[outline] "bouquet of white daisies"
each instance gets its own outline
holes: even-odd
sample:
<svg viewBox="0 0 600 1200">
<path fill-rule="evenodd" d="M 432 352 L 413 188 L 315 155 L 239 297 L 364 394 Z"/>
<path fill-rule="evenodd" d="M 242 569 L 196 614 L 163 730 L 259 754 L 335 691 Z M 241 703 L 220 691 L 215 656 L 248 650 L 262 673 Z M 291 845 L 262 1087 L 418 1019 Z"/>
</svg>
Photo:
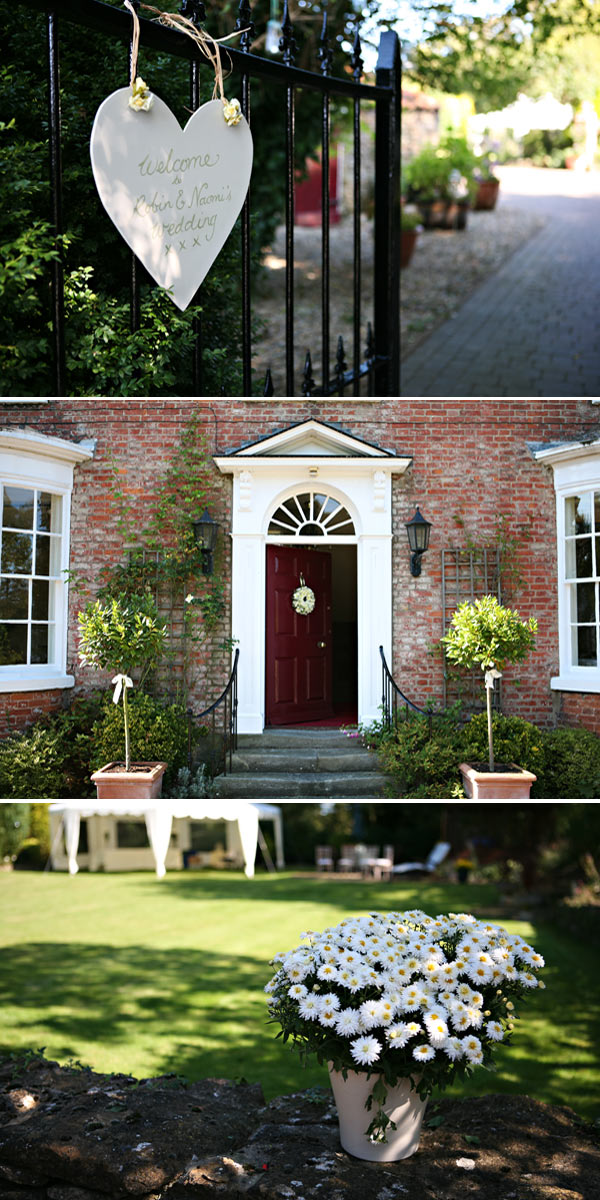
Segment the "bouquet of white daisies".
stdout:
<svg viewBox="0 0 600 1200">
<path fill-rule="evenodd" d="M 300 947 L 274 957 L 275 974 L 266 987 L 270 1017 L 282 1026 L 279 1035 L 305 1058 L 310 1053 L 346 1076 L 349 1070 L 378 1076 L 366 1107 L 377 1101 L 380 1109 L 367 1133 L 385 1140 L 386 1119 L 381 1110 L 387 1089 L 408 1076 L 423 1099 L 437 1086 L 442 1088 L 479 1065 L 492 1067 L 494 1045 L 509 1038 L 517 1018 L 516 1003 L 529 989 L 545 986 L 534 974 L 545 965 L 542 957 L 520 937 L 465 913 L 431 917 L 418 910 L 348 918 L 320 933 L 304 932 Z"/>
</svg>

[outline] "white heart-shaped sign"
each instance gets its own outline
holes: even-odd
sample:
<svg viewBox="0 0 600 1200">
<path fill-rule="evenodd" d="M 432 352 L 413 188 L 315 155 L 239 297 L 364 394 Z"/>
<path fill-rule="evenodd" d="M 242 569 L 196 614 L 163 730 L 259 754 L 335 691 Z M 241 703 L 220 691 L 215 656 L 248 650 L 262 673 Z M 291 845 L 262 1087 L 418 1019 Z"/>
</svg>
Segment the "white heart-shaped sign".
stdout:
<svg viewBox="0 0 600 1200">
<path fill-rule="evenodd" d="M 90 151 L 94 177 L 102 203 L 119 232 L 156 282 L 168 291 L 178 308 L 185 309 L 221 250 L 242 207 L 249 185 L 253 154 L 252 135 L 243 115 L 238 125 L 227 126 L 221 100 L 211 100 L 193 114 L 183 130 L 168 106 L 156 96 L 149 111 L 133 111 L 129 106 L 130 88 L 122 88 L 109 95 L 98 109 L 92 129 Z"/>
</svg>

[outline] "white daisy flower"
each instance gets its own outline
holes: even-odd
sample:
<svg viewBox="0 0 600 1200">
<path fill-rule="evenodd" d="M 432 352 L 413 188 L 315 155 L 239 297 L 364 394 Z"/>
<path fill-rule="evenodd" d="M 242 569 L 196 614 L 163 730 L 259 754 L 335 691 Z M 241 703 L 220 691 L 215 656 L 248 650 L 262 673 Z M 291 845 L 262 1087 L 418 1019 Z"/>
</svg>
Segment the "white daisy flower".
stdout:
<svg viewBox="0 0 600 1200">
<path fill-rule="evenodd" d="M 465 1057 L 472 1063 L 477 1063 L 481 1062 L 483 1057 L 480 1039 L 472 1035 L 462 1038 L 462 1044 Z"/>
<path fill-rule="evenodd" d="M 321 1003 L 323 1007 L 327 1006 L 337 1010 L 340 1008 L 340 1001 L 337 995 L 333 993 L 322 995 L 321 999 Z"/>
<path fill-rule="evenodd" d="M 422 1032 L 421 1028 L 415 1023 L 405 1023 L 401 1022 L 390 1026 L 386 1029 L 386 1038 L 391 1048 L 403 1048 L 411 1038 Z"/>
<path fill-rule="evenodd" d="M 467 1010 L 461 1012 L 452 1014 L 451 1021 L 455 1030 L 467 1030 L 470 1026 L 470 1021 Z"/>
<path fill-rule="evenodd" d="M 363 1003 L 358 1010 L 361 1017 L 362 1027 L 366 1030 L 376 1027 L 381 1022 L 382 1008 L 381 1000 L 370 1000 Z"/>
<path fill-rule="evenodd" d="M 313 1021 L 317 1019 L 319 1012 L 319 1002 L 318 998 L 310 994 L 299 1001 L 298 1007 L 300 1015 L 305 1019 Z"/>
<path fill-rule="evenodd" d="M 445 1020 L 439 1018 L 432 1020 L 428 1014 L 424 1019 L 428 1034 L 430 1043 L 436 1047 L 442 1047 L 448 1039 L 449 1033 L 448 1026 Z"/>
<path fill-rule="evenodd" d="M 525 987 L 530 988 L 536 988 L 538 985 L 538 981 L 536 977 L 530 972 L 519 972 L 518 976 L 519 980 Z"/>
<path fill-rule="evenodd" d="M 447 1039 L 442 1048 L 447 1056 L 453 1061 L 455 1061 L 463 1056 L 464 1051 L 461 1039 L 455 1036 L 452 1036 Z"/>
<path fill-rule="evenodd" d="M 482 1024 L 483 1018 L 481 1010 L 475 1006 L 469 1005 L 467 1008 L 467 1013 L 470 1025 L 473 1028 L 480 1028 Z"/>
<path fill-rule="evenodd" d="M 488 964 L 475 961 L 470 963 L 467 968 L 466 974 L 474 983 L 481 986 L 491 981 L 492 975 L 492 969 Z"/>
<path fill-rule="evenodd" d="M 352 1009 L 344 1009 L 337 1013 L 335 1026 L 336 1030 L 341 1036 L 348 1037 L 355 1035 L 360 1032 L 360 1021 L 358 1013 Z"/>
<path fill-rule="evenodd" d="M 290 998 L 298 1000 L 302 998 L 308 994 L 308 990 L 304 984 L 297 983 L 292 985 L 288 990 L 287 994 Z"/>
<path fill-rule="evenodd" d="M 374 1037 L 360 1037 L 350 1045 L 350 1051 L 353 1058 L 359 1065 L 370 1065 L 380 1057 L 381 1050 L 381 1046 L 378 1040 Z"/>
<path fill-rule="evenodd" d="M 412 1052 L 413 1058 L 417 1061 L 429 1061 L 435 1057 L 435 1051 L 432 1045 L 422 1044 L 421 1045 L 414 1047 Z"/>
<path fill-rule="evenodd" d="M 490 1021 L 486 1023 L 485 1029 L 488 1037 L 493 1041 L 499 1041 L 503 1040 L 504 1032 L 502 1025 L 498 1022 Z"/>
<path fill-rule="evenodd" d="M 333 1008 L 329 1006 L 319 1007 L 318 1016 L 318 1021 L 322 1026 L 330 1028 L 335 1026 L 337 1022 L 337 1011 Z"/>
<path fill-rule="evenodd" d="M 350 974 L 349 978 L 344 980 L 344 986 L 353 994 L 361 990 L 365 985 L 366 981 L 362 972 L 359 973 L 355 972 Z"/>
<path fill-rule="evenodd" d="M 335 980 L 337 973 L 336 968 L 330 963 L 325 963 L 317 970 L 317 977 L 324 981 Z"/>
</svg>

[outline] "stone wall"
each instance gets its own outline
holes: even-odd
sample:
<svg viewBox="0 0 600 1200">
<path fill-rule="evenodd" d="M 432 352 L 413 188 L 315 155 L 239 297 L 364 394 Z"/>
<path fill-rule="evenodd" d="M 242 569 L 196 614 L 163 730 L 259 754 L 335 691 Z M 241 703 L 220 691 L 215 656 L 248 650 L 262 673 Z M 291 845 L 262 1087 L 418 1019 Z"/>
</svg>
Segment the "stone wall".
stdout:
<svg viewBox="0 0 600 1200">
<path fill-rule="evenodd" d="M 401 134 L 401 156 L 403 161 L 408 161 L 417 155 L 426 144 L 431 143 L 437 144 L 440 134 L 439 123 L 439 105 L 434 99 L 414 90 L 402 89 Z"/>
<path fill-rule="evenodd" d="M 336 1114 L 330 1091 L 314 1089 L 264 1102 L 260 1086 L 210 1079 L 183 1086 L 174 1075 L 138 1081 L 126 1075 L 99 1075 L 87 1069 L 70 1070 L 36 1058 L 0 1062 L 0 1197 L 8 1200 L 230 1200 L 246 1194 L 272 1200 L 462 1200 L 467 1193 L 483 1200 L 503 1200 L 508 1196 L 592 1200 L 600 1173 L 600 1154 L 592 1129 L 569 1109 L 548 1106 L 522 1096 L 484 1096 L 460 1101 L 450 1097 L 435 1105 L 435 1122 L 424 1125 L 419 1151 L 410 1159 L 396 1163 L 370 1163 L 352 1158 L 341 1149 Z"/>
</svg>

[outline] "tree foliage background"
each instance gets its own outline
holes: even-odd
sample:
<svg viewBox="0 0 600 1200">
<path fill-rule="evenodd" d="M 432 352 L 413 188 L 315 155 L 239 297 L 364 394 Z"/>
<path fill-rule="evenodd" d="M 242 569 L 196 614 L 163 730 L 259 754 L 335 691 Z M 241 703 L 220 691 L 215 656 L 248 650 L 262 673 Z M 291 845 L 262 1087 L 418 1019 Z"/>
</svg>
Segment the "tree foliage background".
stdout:
<svg viewBox="0 0 600 1200">
<path fill-rule="evenodd" d="M 516 0 L 511 4 L 501 2 L 477 3 L 466 0 L 461 4 L 411 0 L 405 7 L 406 16 L 412 16 L 413 24 L 405 19 L 404 30 L 414 29 L 414 19 L 418 19 L 421 32 L 416 36 L 405 36 L 403 53 L 406 76 L 424 86 L 455 94 L 467 92 L 472 95 L 478 110 L 483 112 L 501 108 L 515 100 L 520 90 L 534 97 L 551 90 L 558 100 L 576 105 L 585 99 L 600 104 L 600 7 L 595 0 Z"/>
</svg>

